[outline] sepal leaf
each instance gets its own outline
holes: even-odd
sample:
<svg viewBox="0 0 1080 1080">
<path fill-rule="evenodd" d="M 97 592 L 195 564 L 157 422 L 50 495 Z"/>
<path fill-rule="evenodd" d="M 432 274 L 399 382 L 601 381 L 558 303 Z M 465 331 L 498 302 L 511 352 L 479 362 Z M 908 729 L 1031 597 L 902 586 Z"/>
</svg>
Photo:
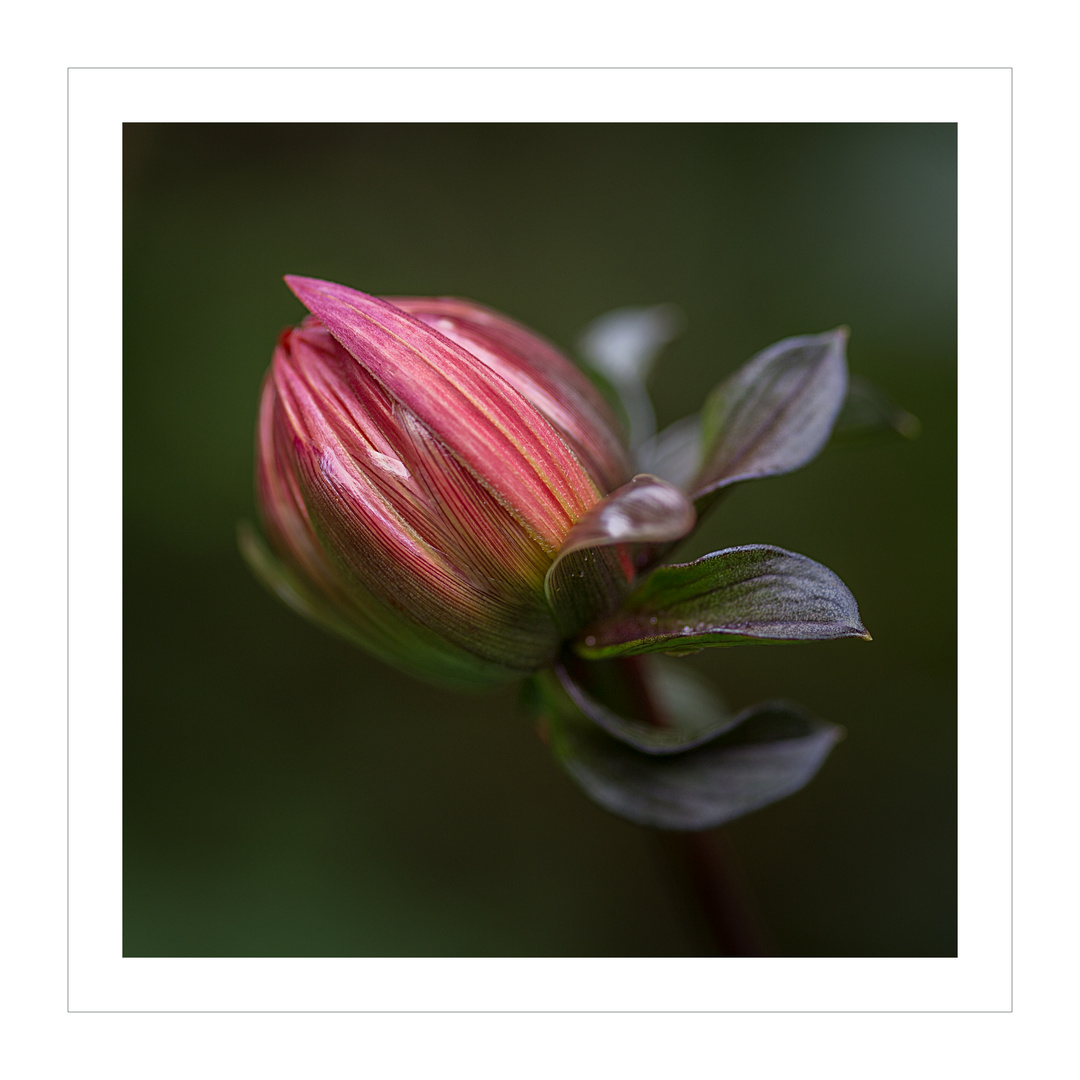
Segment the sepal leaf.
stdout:
<svg viewBox="0 0 1080 1080">
<path fill-rule="evenodd" d="M 739 369 L 710 395 L 702 412 L 705 447 L 704 463 L 692 488 L 700 513 L 709 496 L 739 481 L 788 473 L 806 464 L 824 448 L 847 393 L 846 330 L 842 328 L 822 334 L 789 338 L 769 347 Z"/>
<path fill-rule="evenodd" d="M 645 754 L 601 729 L 572 703 L 550 671 L 532 679 L 533 709 L 538 713 L 557 759 L 589 798 L 614 814 L 639 824 L 666 830 L 702 830 L 717 826 L 797 792 L 814 776 L 842 733 L 842 728 L 816 718 L 796 705 L 775 701 L 740 712 L 729 729 L 709 741 L 680 753 Z"/>
<path fill-rule="evenodd" d="M 585 659 L 595 660 L 653 652 L 685 652 L 711 646 L 723 646 L 751 642 L 792 642 L 856 637 L 869 639 L 853 595 L 834 572 L 807 557 L 766 545 L 751 545 L 718 551 L 690 563 L 660 567 L 654 571 L 615 613 L 590 625 L 575 642 L 575 651 Z"/>
<path fill-rule="evenodd" d="M 709 741 L 733 726 L 736 722 L 712 689 L 677 661 L 648 657 L 654 664 L 648 669 L 649 689 L 667 723 L 662 727 L 619 713 L 586 687 L 587 678 L 580 679 L 563 663 L 557 663 L 553 669 L 563 691 L 577 709 L 611 736 L 646 754 L 667 754 L 683 752 Z"/>
<path fill-rule="evenodd" d="M 578 349 L 592 368 L 603 376 L 616 389 L 629 422 L 631 446 L 635 449 L 652 436 L 655 430 L 655 416 L 646 385 L 649 372 L 663 348 L 681 332 L 682 319 L 674 305 L 665 304 L 649 307 L 632 307 L 617 309 L 595 319 L 583 330 L 578 342 Z"/>
<path fill-rule="evenodd" d="M 875 385 L 862 377 L 853 375 L 850 379 L 847 396 L 835 423 L 831 443 L 842 444 L 861 442 L 883 437 L 900 437 L 910 439 L 917 437 L 921 427 L 918 418 L 895 404 Z"/>
<path fill-rule="evenodd" d="M 351 642 L 410 675 L 421 669 L 428 680 L 449 689 L 464 691 L 487 690 L 522 674 L 464 650 L 382 603 L 372 594 L 355 589 L 349 595 L 335 594 L 331 583 L 327 583 L 328 594 L 319 592 L 274 554 L 246 522 L 238 527 L 238 541 L 241 554 L 258 579 L 289 606 L 316 625 Z"/>
<path fill-rule="evenodd" d="M 701 415 L 694 413 L 670 424 L 646 442 L 638 451 L 638 464 L 643 470 L 658 476 L 683 490 L 690 490 L 701 468 L 703 443 Z"/>
<path fill-rule="evenodd" d="M 595 505 L 577 521 L 568 534 L 545 578 L 545 592 L 563 635 L 571 635 L 596 618 L 616 608 L 630 590 L 638 567 L 648 561 L 651 546 L 679 540 L 693 529 L 697 516 L 687 496 L 674 486 L 648 474 L 640 474 Z"/>
</svg>

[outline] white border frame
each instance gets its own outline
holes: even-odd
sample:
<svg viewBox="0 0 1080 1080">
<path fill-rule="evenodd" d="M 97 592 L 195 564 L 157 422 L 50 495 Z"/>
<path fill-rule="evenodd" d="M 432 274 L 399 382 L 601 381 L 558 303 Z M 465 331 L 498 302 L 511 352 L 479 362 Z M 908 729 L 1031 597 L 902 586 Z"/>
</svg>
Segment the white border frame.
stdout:
<svg viewBox="0 0 1080 1080">
<path fill-rule="evenodd" d="M 980 627 L 1003 624 L 1000 598 L 979 587 L 979 579 L 1010 563 L 1009 439 L 1011 339 L 1011 72 L 1006 69 L 72 69 L 69 73 L 69 446 L 69 573 L 69 1011 L 657 1011 L 1007 1011 L 1011 1009 L 1011 662 L 1009 636 L 981 637 Z M 119 326 L 117 298 L 121 267 L 121 126 L 123 122 L 411 121 L 952 122 L 959 124 L 959 177 L 960 579 L 959 957 L 918 959 L 152 959 L 121 956 L 121 343 L 116 335 L 100 333 L 99 312 Z"/>
</svg>

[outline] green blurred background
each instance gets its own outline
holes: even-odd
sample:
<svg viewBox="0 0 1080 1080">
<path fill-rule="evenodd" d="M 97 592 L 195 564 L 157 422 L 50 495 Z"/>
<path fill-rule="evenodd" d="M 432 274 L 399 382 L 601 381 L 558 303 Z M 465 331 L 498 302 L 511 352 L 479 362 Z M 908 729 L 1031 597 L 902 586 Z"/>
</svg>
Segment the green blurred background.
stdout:
<svg viewBox="0 0 1080 1080">
<path fill-rule="evenodd" d="M 850 326 L 849 364 L 922 420 L 921 438 L 832 450 L 796 474 L 738 488 L 681 555 L 754 541 L 781 545 L 826 563 L 853 589 L 875 641 L 708 651 L 686 661 L 713 678 L 734 708 L 772 697 L 791 697 L 849 732 L 808 789 L 725 829 L 779 956 L 948 956 L 956 953 L 956 137 L 954 125 L 125 125 L 124 258 L 124 949 L 127 956 L 701 955 L 712 949 L 707 929 L 656 835 L 613 818 L 584 799 L 517 712 L 514 692 L 458 698 L 405 679 L 305 623 L 258 586 L 236 552 L 236 522 L 253 518 L 252 441 L 258 388 L 278 331 L 304 313 L 280 279 L 285 272 L 327 278 L 378 294 L 455 294 L 507 311 L 569 350 L 586 322 L 615 307 L 673 301 L 685 313 L 686 331 L 662 356 L 651 384 L 662 424 L 697 409 L 710 387 L 761 348 L 785 336 Z"/>
</svg>

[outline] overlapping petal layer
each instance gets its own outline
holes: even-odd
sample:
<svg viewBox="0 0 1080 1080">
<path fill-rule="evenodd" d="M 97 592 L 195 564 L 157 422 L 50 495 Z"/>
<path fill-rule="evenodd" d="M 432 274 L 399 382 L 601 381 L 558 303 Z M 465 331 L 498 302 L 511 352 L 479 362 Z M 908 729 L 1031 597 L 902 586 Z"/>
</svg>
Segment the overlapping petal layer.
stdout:
<svg viewBox="0 0 1080 1080">
<path fill-rule="evenodd" d="M 417 314 L 342 286 L 304 278 L 288 278 L 291 287 L 312 312 L 298 328 L 282 333 L 263 391 L 257 445 L 257 491 L 271 550 L 248 538 L 242 546 L 261 577 L 298 609 L 406 669 L 443 681 L 474 681 L 485 684 L 535 670 L 551 661 L 564 632 L 545 592 L 545 577 L 573 528 L 629 470 L 615 417 L 590 382 L 549 344 L 500 314 L 464 301 L 403 299 Z M 590 619 L 612 607 L 606 600 L 587 609 Z M 595 560 L 599 572 L 613 556 Z"/>
</svg>

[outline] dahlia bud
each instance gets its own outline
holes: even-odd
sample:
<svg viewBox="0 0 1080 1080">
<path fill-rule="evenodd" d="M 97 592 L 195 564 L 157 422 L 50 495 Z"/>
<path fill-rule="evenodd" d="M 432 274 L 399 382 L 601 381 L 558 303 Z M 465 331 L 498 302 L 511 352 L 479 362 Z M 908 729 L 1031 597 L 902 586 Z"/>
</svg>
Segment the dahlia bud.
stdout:
<svg viewBox="0 0 1080 1080">
<path fill-rule="evenodd" d="M 629 479 L 630 469 L 617 423 L 602 396 L 575 366 L 544 340 L 503 316 L 463 300 L 406 298 L 389 302 L 328 282 L 288 276 L 287 284 L 312 313 L 297 328 L 282 332 L 263 388 L 257 435 L 256 491 L 270 551 L 248 533 L 242 540 L 245 554 L 259 575 L 299 611 L 399 667 L 439 682 L 463 686 L 493 685 L 551 664 L 562 638 L 618 604 L 635 579 L 634 547 L 684 536 L 694 524 L 694 512 L 683 493 L 654 478 Z"/>
</svg>

